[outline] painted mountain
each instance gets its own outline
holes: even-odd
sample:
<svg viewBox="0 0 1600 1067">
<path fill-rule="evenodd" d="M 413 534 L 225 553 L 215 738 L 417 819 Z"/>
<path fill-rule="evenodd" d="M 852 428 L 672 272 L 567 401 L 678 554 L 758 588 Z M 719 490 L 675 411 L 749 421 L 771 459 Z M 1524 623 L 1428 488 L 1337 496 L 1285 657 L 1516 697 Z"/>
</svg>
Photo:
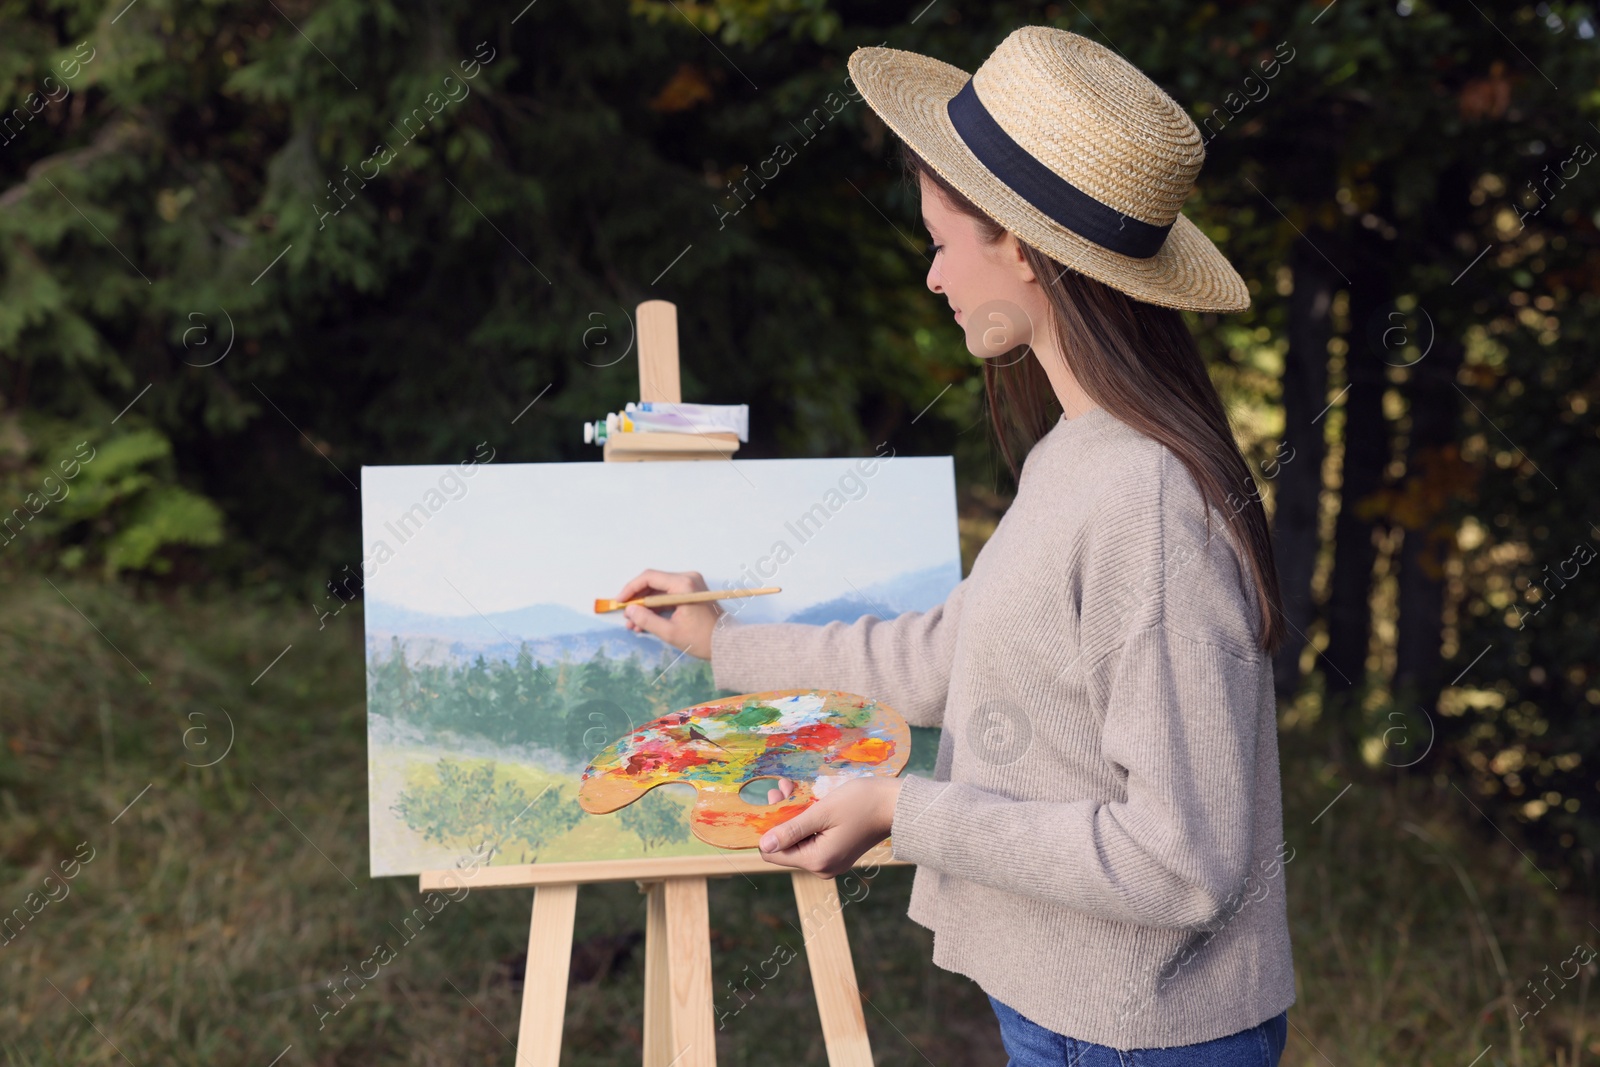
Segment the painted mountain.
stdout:
<svg viewBox="0 0 1600 1067">
<path fill-rule="evenodd" d="M 388 654 L 394 638 L 400 641 L 412 663 L 437 663 L 453 660 L 470 660 L 480 655 L 489 660 L 512 660 L 525 642 L 534 659 L 544 662 L 589 660 L 598 650 L 619 660 L 634 652 L 647 662 L 654 662 L 665 650 L 660 639 L 631 632 L 620 624 L 620 613 L 586 615 L 562 605 L 542 604 L 488 614 L 437 616 L 401 608 L 369 598 L 364 603 L 369 654 Z M 837 620 L 848 622 L 870 615 L 889 619 L 908 611 L 926 611 L 941 603 L 961 578 L 959 560 L 865 585 L 857 592 L 784 612 L 778 603 L 784 594 L 724 602 L 724 609 L 736 612 L 740 623 L 786 621 L 818 625 Z M 732 587 L 733 582 L 707 579 L 712 588 Z"/>
</svg>

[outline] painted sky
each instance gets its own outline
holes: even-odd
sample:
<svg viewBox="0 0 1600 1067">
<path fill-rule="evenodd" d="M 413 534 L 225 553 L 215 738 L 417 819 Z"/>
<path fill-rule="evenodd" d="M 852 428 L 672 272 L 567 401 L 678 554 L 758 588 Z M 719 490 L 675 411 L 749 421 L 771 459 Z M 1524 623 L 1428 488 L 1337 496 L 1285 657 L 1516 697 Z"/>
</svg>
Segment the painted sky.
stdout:
<svg viewBox="0 0 1600 1067">
<path fill-rule="evenodd" d="M 590 614 L 595 597 L 616 597 L 624 582 L 643 569 L 699 570 L 713 587 L 735 583 L 743 567 L 752 567 L 782 539 L 795 553 L 773 576 L 752 584 L 783 586 L 776 598 L 799 609 L 897 574 L 960 560 L 952 458 L 895 456 L 878 460 L 871 475 L 861 475 L 855 458 L 538 464 L 479 463 L 470 478 L 450 479 L 455 468 L 444 465 L 362 467 L 362 489 L 365 595 L 401 607 L 447 617 L 510 610 L 536 603 L 559 603 Z M 418 503 L 436 508 L 404 542 L 391 528 Z M 791 527 L 812 505 L 835 506 L 819 530 L 814 521 L 804 540 Z M 394 554 L 378 563 L 378 541 Z"/>
</svg>

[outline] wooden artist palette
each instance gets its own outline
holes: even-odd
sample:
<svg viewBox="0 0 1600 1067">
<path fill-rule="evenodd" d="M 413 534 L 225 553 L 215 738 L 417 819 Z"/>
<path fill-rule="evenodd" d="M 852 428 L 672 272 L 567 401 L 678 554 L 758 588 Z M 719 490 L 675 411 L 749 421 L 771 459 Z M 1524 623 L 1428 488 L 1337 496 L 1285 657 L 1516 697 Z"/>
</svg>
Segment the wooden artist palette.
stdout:
<svg viewBox="0 0 1600 1067">
<path fill-rule="evenodd" d="M 690 817 L 690 830 L 701 841 L 726 849 L 755 849 L 762 833 L 807 808 L 831 786 L 852 777 L 899 775 L 910 755 L 910 727 L 898 713 L 885 704 L 854 694 L 830 690 L 790 689 L 723 698 L 672 712 L 636 728 L 601 751 L 584 771 L 577 801 L 590 814 L 604 814 L 626 807 L 657 786 L 678 781 L 692 784 L 698 793 Z M 751 805 L 738 795 L 751 780 L 781 777 L 795 781 L 794 795 L 776 804 Z"/>
</svg>

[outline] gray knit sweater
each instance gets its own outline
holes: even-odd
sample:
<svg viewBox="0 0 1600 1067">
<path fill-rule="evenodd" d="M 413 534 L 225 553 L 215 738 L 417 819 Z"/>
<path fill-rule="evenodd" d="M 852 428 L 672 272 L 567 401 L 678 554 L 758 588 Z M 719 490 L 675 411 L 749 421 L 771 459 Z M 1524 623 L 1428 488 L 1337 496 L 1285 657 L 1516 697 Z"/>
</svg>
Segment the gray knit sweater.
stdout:
<svg viewBox="0 0 1600 1067">
<path fill-rule="evenodd" d="M 1225 532 L 1231 515 L 1212 510 L 1209 541 L 1202 498 L 1184 466 L 1171 452 L 1098 408 L 1054 426 L 1027 454 L 1015 499 L 965 578 L 938 608 L 846 624 L 742 623 L 726 614 L 713 632 L 711 664 L 717 687 L 747 692 L 790 687 L 833 688 L 882 699 L 915 725 L 944 727 L 933 778 L 905 775 L 892 820 L 892 854 L 917 865 L 908 915 L 934 931 L 933 959 L 1037 1023 L 1078 1039 L 1125 1049 L 1190 1044 L 1250 1028 L 1295 1002 L 1282 867 L 1294 857 L 1283 841 L 1276 712 L 1269 661 L 1255 643 L 1257 615 L 1249 577 Z"/>
</svg>

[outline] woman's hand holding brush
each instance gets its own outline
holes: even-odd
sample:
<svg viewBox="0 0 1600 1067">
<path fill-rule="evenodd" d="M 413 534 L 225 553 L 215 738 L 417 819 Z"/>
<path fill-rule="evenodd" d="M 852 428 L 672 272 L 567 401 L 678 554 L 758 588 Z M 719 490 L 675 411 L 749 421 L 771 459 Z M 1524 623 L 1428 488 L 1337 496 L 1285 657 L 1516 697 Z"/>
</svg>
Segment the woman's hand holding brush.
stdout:
<svg viewBox="0 0 1600 1067">
<path fill-rule="evenodd" d="M 631 631 L 650 633 L 673 647 L 707 661 L 711 659 L 711 633 L 724 611 L 717 600 L 695 603 L 685 603 L 658 609 L 635 604 L 624 608 L 626 624 Z M 708 587 L 699 572 L 666 572 L 650 569 L 642 572 L 625 584 L 616 600 L 623 601 L 664 593 L 675 594 L 707 591 Z"/>
</svg>

